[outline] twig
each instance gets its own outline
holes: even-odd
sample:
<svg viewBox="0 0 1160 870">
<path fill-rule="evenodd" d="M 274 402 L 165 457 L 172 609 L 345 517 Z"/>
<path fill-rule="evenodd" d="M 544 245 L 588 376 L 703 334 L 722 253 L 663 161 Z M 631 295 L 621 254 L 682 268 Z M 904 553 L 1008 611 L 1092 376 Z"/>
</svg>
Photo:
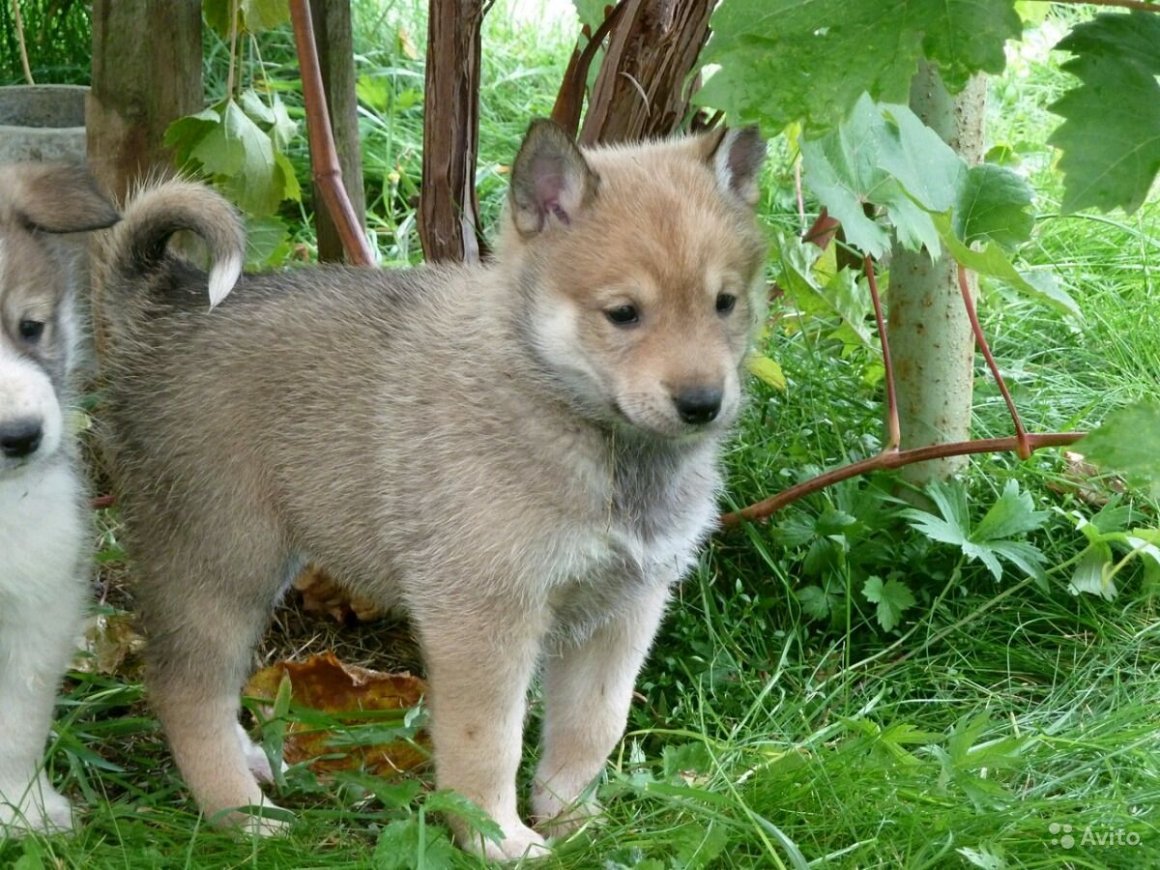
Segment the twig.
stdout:
<svg viewBox="0 0 1160 870">
<path fill-rule="evenodd" d="M 883 312 L 872 258 L 867 254 L 862 262 L 867 278 L 881 344 L 885 376 L 887 405 L 887 442 L 883 452 L 897 452 L 901 442 L 901 434 L 893 365 L 888 338 L 888 333 Z"/>
<path fill-rule="evenodd" d="M 945 443 L 904 450 L 885 451 L 867 459 L 836 468 L 791 487 L 766 499 L 720 517 L 720 523 L 726 527 L 733 527 L 744 521 L 757 521 L 766 519 L 778 510 L 796 500 L 826 487 L 858 475 L 878 470 L 888 470 L 919 462 L 951 456 L 1015 450 L 1019 447 L 1016 436 Z M 1026 434 L 1026 443 L 1032 451 L 1045 447 L 1066 446 L 1074 443 L 1087 434 L 1082 432 Z"/>
<path fill-rule="evenodd" d="M 321 75 L 308 0 L 290 0 L 290 9 L 302 81 L 313 176 L 326 208 L 333 220 L 349 262 L 353 265 L 368 266 L 373 264 L 373 256 L 342 182 L 342 173 L 338 162 Z"/>
<path fill-rule="evenodd" d="M 1028 459 L 1031 454 L 1031 449 L 1027 442 L 1027 435 L 1015 405 L 983 333 L 969 287 L 965 268 L 960 263 L 957 267 L 957 276 L 960 291 L 976 342 L 994 377 L 1012 418 L 1016 434 L 1016 452 L 1020 459 Z"/>
<path fill-rule="evenodd" d="M 31 71 L 25 39 L 25 35 L 20 8 L 20 0 L 12 0 L 13 17 L 22 69 L 25 80 L 30 86 L 35 84 Z"/>
</svg>

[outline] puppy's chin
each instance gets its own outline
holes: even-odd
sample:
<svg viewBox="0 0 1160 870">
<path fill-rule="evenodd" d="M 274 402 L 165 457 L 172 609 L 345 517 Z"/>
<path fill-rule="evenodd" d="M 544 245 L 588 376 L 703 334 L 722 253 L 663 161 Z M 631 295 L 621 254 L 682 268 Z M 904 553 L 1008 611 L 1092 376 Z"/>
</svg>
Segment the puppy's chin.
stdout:
<svg viewBox="0 0 1160 870">
<path fill-rule="evenodd" d="M 709 423 L 691 424 L 681 420 L 675 413 L 667 414 L 650 405 L 637 405 L 615 401 L 611 404 L 614 420 L 619 430 L 639 437 L 676 443 L 693 443 L 718 436 L 730 428 L 735 417 L 733 410 L 724 411 Z"/>
</svg>

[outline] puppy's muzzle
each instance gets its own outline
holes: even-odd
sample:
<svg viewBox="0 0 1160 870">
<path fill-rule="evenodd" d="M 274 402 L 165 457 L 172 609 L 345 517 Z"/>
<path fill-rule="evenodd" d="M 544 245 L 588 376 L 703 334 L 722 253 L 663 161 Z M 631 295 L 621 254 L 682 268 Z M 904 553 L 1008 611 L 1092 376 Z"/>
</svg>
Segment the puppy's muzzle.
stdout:
<svg viewBox="0 0 1160 870">
<path fill-rule="evenodd" d="M 0 455 L 7 458 L 18 459 L 28 457 L 36 451 L 42 442 L 43 434 L 43 428 L 40 420 L 20 419 L 0 425 Z"/>
<path fill-rule="evenodd" d="M 680 389 L 672 394 L 672 399 L 682 421 L 692 425 L 702 425 L 713 421 L 719 414 L 723 397 L 722 387 L 700 385 Z"/>
</svg>

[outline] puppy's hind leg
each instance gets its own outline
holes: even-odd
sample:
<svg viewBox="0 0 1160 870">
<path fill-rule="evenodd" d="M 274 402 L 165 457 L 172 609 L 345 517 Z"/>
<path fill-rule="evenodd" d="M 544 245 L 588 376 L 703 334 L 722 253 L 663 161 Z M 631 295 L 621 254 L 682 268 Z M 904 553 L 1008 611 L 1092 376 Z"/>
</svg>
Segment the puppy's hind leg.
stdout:
<svg viewBox="0 0 1160 870">
<path fill-rule="evenodd" d="M 624 732 L 635 680 L 657 630 L 668 596 L 668 585 L 660 584 L 641 592 L 640 597 L 582 644 L 549 651 L 544 666 L 545 719 L 543 725 L 543 753 L 533 783 L 532 810 L 539 830 L 551 836 L 564 836 L 599 811 L 595 800 L 580 800 L 604 766 L 608 756 Z"/>
<path fill-rule="evenodd" d="M 147 686 L 181 772 L 204 814 L 214 824 L 239 826 L 259 834 L 278 833 L 285 824 L 253 813 L 255 808 L 277 809 L 259 788 L 238 730 L 239 692 L 248 672 L 252 654 L 279 593 L 284 554 L 276 532 L 251 515 L 246 518 L 247 534 L 226 551 L 211 552 L 215 538 L 192 535 L 187 528 L 177 535 L 187 540 L 191 548 L 169 545 L 167 559 L 142 566 L 142 608 L 147 636 Z"/>
</svg>

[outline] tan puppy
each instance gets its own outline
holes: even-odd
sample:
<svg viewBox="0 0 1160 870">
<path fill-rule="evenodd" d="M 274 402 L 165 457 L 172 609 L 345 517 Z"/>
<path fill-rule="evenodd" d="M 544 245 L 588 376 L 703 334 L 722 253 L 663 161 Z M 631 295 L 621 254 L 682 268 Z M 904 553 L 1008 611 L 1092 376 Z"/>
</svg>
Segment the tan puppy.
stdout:
<svg viewBox="0 0 1160 870">
<path fill-rule="evenodd" d="M 516 783 L 529 682 L 541 667 L 546 701 L 543 750 L 531 806 L 544 831 L 563 832 L 585 816 L 584 794 L 623 732 L 634 682 L 671 592 L 715 522 L 719 447 L 741 406 L 741 365 L 763 309 L 764 245 L 752 214 L 764 145 L 753 129 L 583 152 L 551 122 L 535 122 L 520 149 L 495 262 L 481 267 L 428 267 L 399 271 L 317 268 L 246 277 L 215 311 L 206 310 L 207 276 L 165 250 L 173 231 L 188 228 L 206 239 L 219 269 L 208 279 L 216 296 L 232 283 L 242 247 L 237 220 L 225 203 L 204 188 L 173 182 L 145 193 L 132 203 L 109 245 L 104 308 L 109 327 L 110 443 L 149 641 L 150 689 L 180 767 L 204 811 L 241 822 L 237 809 L 265 801 L 235 736 L 238 696 L 253 647 L 291 571 L 307 554 L 362 596 L 405 607 L 418 631 L 428 672 L 437 781 L 479 803 L 504 829 L 500 842 L 484 842 L 453 820 L 460 842 L 493 857 L 516 858 L 545 841 L 518 816 Z"/>
</svg>

